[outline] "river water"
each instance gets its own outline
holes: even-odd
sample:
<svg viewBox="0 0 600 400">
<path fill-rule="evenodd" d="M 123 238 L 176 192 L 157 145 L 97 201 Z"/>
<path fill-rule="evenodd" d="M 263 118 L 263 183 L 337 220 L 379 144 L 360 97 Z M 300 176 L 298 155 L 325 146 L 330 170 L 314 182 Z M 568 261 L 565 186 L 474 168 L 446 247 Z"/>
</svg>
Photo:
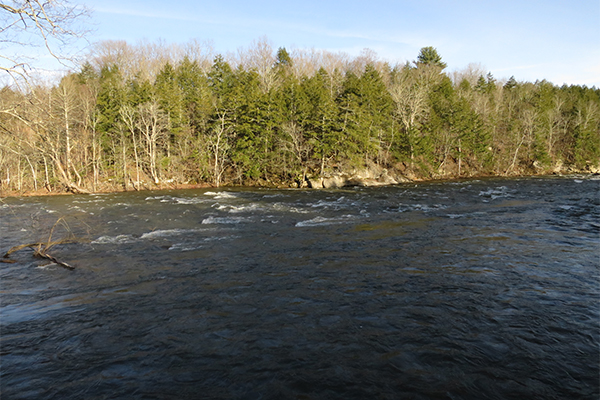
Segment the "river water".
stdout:
<svg viewBox="0 0 600 400">
<path fill-rule="evenodd" d="M 597 399 L 600 394 L 600 180 L 592 175 L 519 179 L 491 179 L 324 191 L 233 188 L 5 199 L 0 202 L 0 251 L 24 243 L 47 240 L 52 225 L 58 221 L 53 239 L 70 233 L 81 239 L 79 243 L 57 245 L 48 252 L 76 268 L 72 271 L 33 257 L 29 249 L 10 255 L 18 263 L 0 265 L 0 375 L 1 399 L 400 399 L 521 399 Z"/>
</svg>

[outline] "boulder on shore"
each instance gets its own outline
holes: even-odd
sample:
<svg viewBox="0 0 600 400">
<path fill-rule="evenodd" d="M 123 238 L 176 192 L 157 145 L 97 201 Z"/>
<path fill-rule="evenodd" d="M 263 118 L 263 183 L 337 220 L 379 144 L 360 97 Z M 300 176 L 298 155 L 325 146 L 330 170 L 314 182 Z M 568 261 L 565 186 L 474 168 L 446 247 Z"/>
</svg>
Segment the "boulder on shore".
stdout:
<svg viewBox="0 0 600 400">
<path fill-rule="evenodd" d="M 322 177 L 307 178 L 308 184 L 310 188 L 320 189 L 325 188 L 325 189 L 358 186 L 363 187 L 380 186 L 395 185 L 401 182 L 408 182 L 411 180 L 401 176 L 397 177 L 391 176 L 386 169 L 374 168 L 369 168 L 359 171 L 355 171 L 351 174 L 344 173 L 332 174 Z"/>
<path fill-rule="evenodd" d="M 322 179 L 322 187 L 326 189 L 333 188 L 338 188 L 343 187 L 347 185 L 347 178 L 341 175 L 336 175 L 331 177 L 325 178 Z"/>
<path fill-rule="evenodd" d="M 307 178 L 308 184 L 309 187 L 315 189 L 322 189 L 323 187 L 323 178 Z"/>
</svg>

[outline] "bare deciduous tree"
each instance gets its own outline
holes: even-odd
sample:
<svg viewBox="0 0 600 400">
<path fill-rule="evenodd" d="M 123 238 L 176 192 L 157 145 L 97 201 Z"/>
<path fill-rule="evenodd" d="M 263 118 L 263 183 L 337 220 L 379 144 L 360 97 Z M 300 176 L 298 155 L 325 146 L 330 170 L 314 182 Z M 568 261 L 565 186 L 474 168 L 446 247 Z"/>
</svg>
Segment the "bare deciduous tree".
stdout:
<svg viewBox="0 0 600 400">
<path fill-rule="evenodd" d="M 131 138 L 133 143 L 134 157 L 136 168 L 136 180 L 134 183 L 134 188 L 137 190 L 140 184 L 140 164 L 138 152 L 138 146 L 136 138 L 137 134 L 136 127 L 139 125 L 137 121 L 137 111 L 133 106 L 125 105 L 120 108 L 119 113 L 125 125 L 131 134 Z"/>
<path fill-rule="evenodd" d="M 228 137 L 231 133 L 230 127 L 227 125 L 226 118 L 226 111 L 218 112 L 218 122 L 215 126 L 212 133 L 208 139 L 210 148 L 214 159 L 213 172 L 213 177 L 215 186 L 219 186 L 222 180 L 222 177 L 225 171 L 225 163 L 230 147 L 228 141 Z"/>
<path fill-rule="evenodd" d="M 137 111 L 138 117 L 138 127 L 145 141 L 146 147 L 145 149 L 148 157 L 149 166 L 149 173 L 155 184 L 160 184 L 159 170 L 157 165 L 158 153 L 158 142 L 164 135 L 167 124 L 166 116 L 156 101 L 139 104 Z"/>
<path fill-rule="evenodd" d="M 277 85 L 277 75 L 274 66 L 276 60 L 275 57 L 273 47 L 266 37 L 264 37 L 252 43 L 248 50 L 239 50 L 238 52 L 239 62 L 248 70 L 254 70 L 258 74 L 261 83 L 261 87 L 264 92 L 268 92 Z"/>
<path fill-rule="evenodd" d="M 82 6 L 70 4 L 68 0 L 14 0 L 0 2 L 0 70 L 5 72 L 16 82 L 27 81 L 31 69 L 30 60 L 25 55 L 24 48 L 44 47 L 49 54 L 63 63 L 69 62 L 69 58 L 64 53 L 65 47 L 81 37 L 86 31 L 77 23 L 88 15 L 88 11 Z"/>
<path fill-rule="evenodd" d="M 427 110 L 427 91 L 425 86 L 414 80 L 413 71 L 406 69 L 401 74 L 398 80 L 394 83 L 390 89 L 390 94 L 395 103 L 397 115 L 402 125 L 408 140 L 411 161 L 414 160 L 415 144 L 420 134 L 417 129 L 418 120 L 426 114 Z"/>
</svg>

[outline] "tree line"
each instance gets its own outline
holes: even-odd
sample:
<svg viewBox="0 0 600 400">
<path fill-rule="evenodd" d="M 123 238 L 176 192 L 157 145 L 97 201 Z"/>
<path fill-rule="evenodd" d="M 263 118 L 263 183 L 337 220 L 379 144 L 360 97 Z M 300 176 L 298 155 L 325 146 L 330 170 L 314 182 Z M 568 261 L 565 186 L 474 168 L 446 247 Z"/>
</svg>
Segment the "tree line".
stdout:
<svg viewBox="0 0 600 400">
<path fill-rule="evenodd" d="M 0 175 L 3 190 L 89 191 L 151 188 L 168 185 L 209 184 L 217 186 L 225 184 L 302 186 L 306 178 L 369 168 L 384 168 L 394 174 L 416 179 L 451 178 L 481 175 L 502 175 L 597 170 L 600 158 L 600 90 L 595 87 L 556 85 L 546 81 L 517 82 L 514 78 L 501 82 L 475 65 L 453 73 L 444 72 L 446 65 L 434 47 L 423 47 L 414 62 L 392 65 L 366 50 L 358 57 L 313 50 L 288 52 L 284 47 L 275 51 L 266 38 L 235 54 L 218 55 L 208 47 L 194 42 L 182 47 L 148 42 L 133 46 L 123 42 L 100 42 L 80 70 L 69 73 L 54 85 L 4 86 L 0 91 Z"/>
</svg>

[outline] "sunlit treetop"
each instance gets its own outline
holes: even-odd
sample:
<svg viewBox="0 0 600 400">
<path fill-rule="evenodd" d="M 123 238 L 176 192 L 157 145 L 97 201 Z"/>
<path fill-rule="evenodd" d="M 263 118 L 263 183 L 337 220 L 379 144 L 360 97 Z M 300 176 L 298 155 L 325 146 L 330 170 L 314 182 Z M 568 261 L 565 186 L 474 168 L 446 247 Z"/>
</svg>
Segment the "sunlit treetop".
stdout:
<svg viewBox="0 0 600 400">
<path fill-rule="evenodd" d="M 442 58 L 434 47 L 428 46 L 421 49 L 417 59 L 417 64 L 432 66 L 437 66 L 443 69 L 447 67 L 446 63 L 442 61 Z"/>
</svg>

